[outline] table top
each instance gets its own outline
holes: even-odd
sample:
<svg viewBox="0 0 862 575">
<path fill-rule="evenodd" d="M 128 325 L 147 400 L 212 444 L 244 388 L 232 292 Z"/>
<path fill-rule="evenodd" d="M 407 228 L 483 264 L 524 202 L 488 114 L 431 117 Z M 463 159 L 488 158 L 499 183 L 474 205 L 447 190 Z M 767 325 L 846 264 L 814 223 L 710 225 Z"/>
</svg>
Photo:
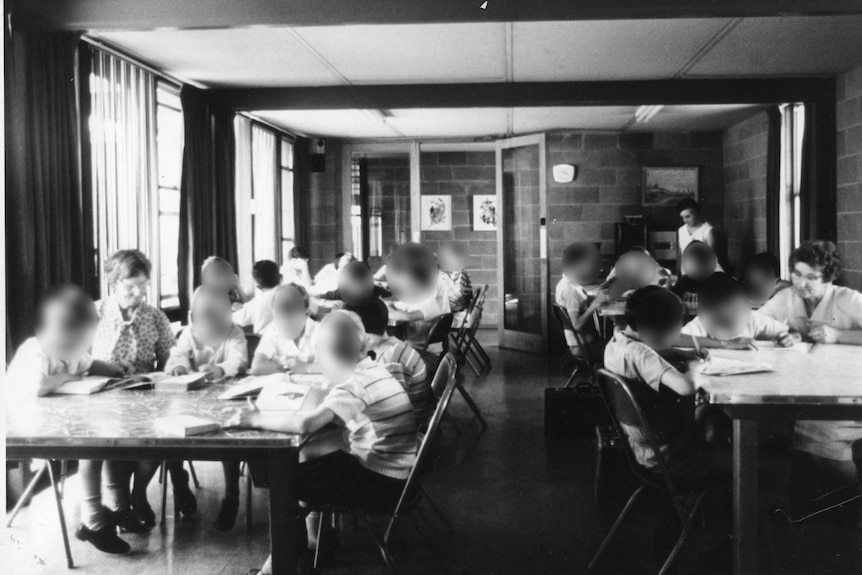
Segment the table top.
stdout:
<svg viewBox="0 0 862 575">
<path fill-rule="evenodd" d="M 173 393 L 150 391 L 114 390 L 88 395 L 56 395 L 39 398 L 34 396 L 15 398 L 6 409 L 7 423 L 6 446 L 57 446 L 130 448 L 153 447 L 240 449 L 298 447 L 302 438 L 294 434 L 255 430 L 224 430 L 194 437 L 172 437 L 161 434 L 154 429 L 155 419 L 162 416 L 190 415 L 224 423 L 245 402 L 219 400 L 218 396 L 230 387 L 233 382 L 208 384 L 199 390 Z"/>
<path fill-rule="evenodd" d="M 811 352 L 770 349 L 751 351 L 709 350 L 713 355 L 757 363 L 765 363 L 774 366 L 774 371 L 731 376 L 702 376 L 701 387 L 708 393 L 711 403 L 722 405 L 790 405 L 803 406 L 834 405 L 857 406 L 862 417 L 862 347 L 845 345 L 815 345 Z"/>
</svg>

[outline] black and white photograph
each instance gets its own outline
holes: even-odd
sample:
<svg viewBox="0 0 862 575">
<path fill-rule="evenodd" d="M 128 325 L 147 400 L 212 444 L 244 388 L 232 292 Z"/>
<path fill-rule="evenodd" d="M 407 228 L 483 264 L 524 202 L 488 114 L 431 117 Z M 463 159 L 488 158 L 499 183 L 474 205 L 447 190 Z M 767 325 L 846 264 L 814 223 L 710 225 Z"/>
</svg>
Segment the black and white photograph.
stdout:
<svg viewBox="0 0 862 575">
<path fill-rule="evenodd" d="M 0 575 L 859 575 L 862 571 L 862 0 L 363 0 L 4 0 L 4 239 L 0 242 L 6 363 L 0 386 L 6 516 L 0 527 Z"/>
</svg>

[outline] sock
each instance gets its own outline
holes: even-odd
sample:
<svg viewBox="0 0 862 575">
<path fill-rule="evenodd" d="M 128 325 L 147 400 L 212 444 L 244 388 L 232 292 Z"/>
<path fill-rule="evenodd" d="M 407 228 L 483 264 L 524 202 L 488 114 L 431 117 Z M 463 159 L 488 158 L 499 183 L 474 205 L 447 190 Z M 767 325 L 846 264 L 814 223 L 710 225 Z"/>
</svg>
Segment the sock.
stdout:
<svg viewBox="0 0 862 575">
<path fill-rule="evenodd" d="M 101 503 L 101 494 L 96 494 L 82 499 L 80 512 L 81 516 L 81 520 L 85 527 L 91 530 L 97 531 L 107 527 L 107 519 L 105 515 L 105 511 Z"/>
</svg>

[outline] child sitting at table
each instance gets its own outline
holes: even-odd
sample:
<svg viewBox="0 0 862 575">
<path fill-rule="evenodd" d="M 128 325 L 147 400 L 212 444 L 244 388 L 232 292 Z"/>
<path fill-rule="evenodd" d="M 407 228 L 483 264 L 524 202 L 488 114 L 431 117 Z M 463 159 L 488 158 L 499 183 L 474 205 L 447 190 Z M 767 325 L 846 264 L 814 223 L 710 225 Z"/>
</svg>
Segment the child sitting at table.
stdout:
<svg viewBox="0 0 862 575">
<path fill-rule="evenodd" d="M 272 301 L 273 313 L 273 322 L 264 331 L 253 358 L 250 372 L 254 375 L 261 375 L 305 369 L 306 365 L 314 362 L 313 338 L 318 324 L 309 317 L 310 300 L 305 288 L 297 284 L 286 284 L 277 288 Z"/>
<path fill-rule="evenodd" d="M 692 241 L 686 248 L 682 256 L 681 269 L 683 274 L 671 290 L 682 299 L 688 307 L 696 308 L 698 303 L 698 294 L 703 283 L 715 273 L 723 271 L 719 265 L 716 254 L 712 247 L 701 241 Z"/>
<path fill-rule="evenodd" d="M 252 406 L 241 410 L 228 421 L 229 426 L 264 429 L 288 433 L 311 434 L 333 423 L 349 430 L 349 453 L 339 450 L 300 463 L 292 479 L 297 498 L 307 507 L 314 509 L 329 505 L 346 505 L 379 510 L 390 510 L 396 505 L 416 456 L 418 443 L 416 423 L 408 395 L 386 369 L 363 357 L 365 332 L 359 317 L 355 313 L 338 310 L 326 316 L 322 321 L 316 338 L 315 351 L 321 371 L 334 387 L 318 408 L 309 412 L 289 413 L 261 412 Z M 261 569 L 264 574 L 272 573 L 271 557 Z M 300 533 L 307 527 L 300 521 Z M 309 547 L 315 542 L 309 538 Z M 308 528 L 309 535 L 315 530 Z"/>
<path fill-rule="evenodd" d="M 338 308 L 343 304 L 359 306 L 373 299 L 392 296 L 390 292 L 382 287 L 375 284 L 371 269 L 365 262 L 357 261 L 352 261 L 339 268 L 337 275 L 337 289 L 321 294 L 319 298 L 326 301 L 320 304 L 325 307 Z"/>
<path fill-rule="evenodd" d="M 209 379 L 217 379 L 236 376 L 244 371 L 248 366 L 247 343 L 243 330 L 232 322 L 231 306 L 228 294 L 210 287 L 200 286 L 195 291 L 192 297 L 189 324 L 181 333 L 165 366 L 165 371 L 172 375 L 183 375 L 193 371 L 207 373 Z"/>
<path fill-rule="evenodd" d="M 272 321 L 272 300 L 276 289 L 282 282 L 282 275 L 276 262 L 269 260 L 262 260 L 255 263 L 252 270 L 252 276 L 257 289 L 256 295 L 240 309 L 234 312 L 233 319 L 234 323 L 244 328 L 251 328 L 253 334 L 260 334 Z"/>
<path fill-rule="evenodd" d="M 777 257 L 767 252 L 762 252 L 752 257 L 747 263 L 744 269 L 742 280 L 747 290 L 752 307 L 756 309 L 762 306 L 780 291 L 791 286 L 788 281 L 781 279 L 779 262 Z"/>
<path fill-rule="evenodd" d="M 421 347 L 426 342 L 437 319 L 442 315 L 450 312 L 449 299 L 439 294 L 438 269 L 436 258 L 425 245 L 414 243 L 407 243 L 396 248 L 389 260 L 387 274 L 388 283 L 396 299 L 387 301 L 390 320 L 406 324 L 406 341 L 415 347 Z"/>
<path fill-rule="evenodd" d="M 465 269 L 466 265 L 466 257 L 463 244 L 454 242 L 442 242 L 437 251 L 437 257 L 440 268 L 439 278 L 440 288 L 449 300 L 451 312 L 459 312 L 465 309 L 469 304 L 473 293 L 471 281 L 469 275 Z"/>
<path fill-rule="evenodd" d="M 243 294 L 238 286 L 238 279 L 233 267 L 228 261 L 221 257 L 217 256 L 209 256 L 203 263 L 201 267 L 201 285 L 213 288 L 219 291 L 222 291 L 229 296 L 231 305 L 234 310 L 238 310 L 242 307 L 244 300 Z"/>
<path fill-rule="evenodd" d="M 797 334 L 791 333 L 787 325 L 752 309 L 745 289 L 738 281 L 723 273 L 716 273 L 702 283 L 699 292 L 699 301 L 697 317 L 684 326 L 678 345 L 688 347 L 693 347 L 693 338 L 697 336 L 698 344 L 702 346 L 729 349 L 756 349 L 756 341 L 773 341 L 783 347 L 789 347 L 802 340 Z"/>
<path fill-rule="evenodd" d="M 430 386 L 431 384 L 426 363 L 417 351 L 407 343 L 386 333 L 388 322 L 388 309 L 382 301 L 376 299 L 355 311 L 362 321 L 367 334 L 366 352 L 379 365 L 384 365 L 402 385 L 407 392 L 414 409 L 417 424 L 421 426 L 427 424 L 433 412 L 436 403 Z"/>
<path fill-rule="evenodd" d="M 588 356 L 590 352 L 599 353 L 593 318 L 594 312 L 608 300 L 607 290 L 598 290 L 591 302 L 583 285 L 594 280 L 597 272 L 590 253 L 596 248 L 585 242 L 578 242 L 567 246 L 562 255 L 562 277 L 555 287 L 555 303 L 565 309 L 575 330 L 579 333 L 584 344 L 596 348 L 591 350 L 581 349 L 575 334 L 565 329 L 566 342 L 572 353 L 581 356 Z"/>
</svg>

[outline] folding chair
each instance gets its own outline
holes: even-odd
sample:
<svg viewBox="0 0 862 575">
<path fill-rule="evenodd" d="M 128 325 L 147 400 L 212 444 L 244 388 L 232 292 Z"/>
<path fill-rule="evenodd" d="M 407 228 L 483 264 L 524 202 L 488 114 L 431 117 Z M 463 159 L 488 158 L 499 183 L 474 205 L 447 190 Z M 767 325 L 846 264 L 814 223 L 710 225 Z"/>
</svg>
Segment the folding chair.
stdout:
<svg viewBox="0 0 862 575">
<path fill-rule="evenodd" d="M 63 505 L 61 491 L 58 486 L 50 460 L 44 460 L 42 466 L 33 477 L 9 515 L 6 525 L 7 528 L 11 527 L 15 518 L 20 511 L 29 500 L 37 485 L 45 473 L 47 473 L 57 506 L 58 514 L 67 562 L 68 569 L 74 569 L 74 564 L 70 546 Z M 60 468 L 65 470 L 66 465 L 63 461 Z M 60 473 L 65 474 L 64 470 Z"/>
<path fill-rule="evenodd" d="M 702 481 L 683 481 L 671 476 L 664 456 L 659 447 L 658 439 L 653 426 L 646 415 L 638 398 L 640 394 L 637 386 L 646 384 L 625 379 L 605 369 L 598 369 L 597 376 L 600 390 L 607 406 L 612 423 L 618 434 L 624 439 L 623 444 L 626 455 L 634 475 L 641 484 L 632 494 L 589 564 L 588 569 L 593 570 L 639 498 L 647 488 L 662 492 L 670 498 L 673 508 L 682 526 L 682 531 L 660 570 L 658 575 L 665 575 L 677 557 L 693 526 L 695 518 L 707 491 L 707 484 Z M 655 455 L 657 465 L 655 470 L 644 467 L 635 458 L 622 423 L 637 427 L 642 431 Z"/>
<path fill-rule="evenodd" d="M 395 573 L 395 564 L 389 546 L 391 535 L 397 523 L 404 518 L 409 518 L 425 542 L 444 564 L 455 564 L 445 544 L 435 539 L 433 525 L 421 512 L 420 507 L 423 501 L 433 505 L 421 485 L 419 475 L 429 456 L 433 451 L 433 446 L 439 433 L 440 423 L 450 402 L 456 386 L 456 379 L 457 364 L 452 353 L 447 353 L 440 362 L 432 383 L 432 389 L 437 390 L 442 389 L 438 403 L 422 442 L 399 499 L 394 509 L 364 509 L 358 506 L 328 506 L 310 511 L 319 511 L 322 515 L 320 524 L 321 528 L 329 516 L 340 513 L 352 514 L 363 522 L 375 542 L 390 573 Z M 386 529 L 381 533 L 373 524 L 372 517 L 384 517 L 388 518 Z M 318 564 L 321 536 L 320 531 L 317 538 L 318 544 L 315 550 L 314 563 L 315 570 L 319 569 Z"/>
<path fill-rule="evenodd" d="M 443 350 L 442 355 L 449 351 L 450 343 L 449 335 L 454 317 L 452 313 L 447 313 L 437 317 L 429 331 L 427 338 L 417 350 L 424 357 L 429 356 L 440 357 L 428 351 L 429 347 L 438 343 L 441 344 Z"/>
<path fill-rule="evenodd" d="M 457 354 L 463 357 L 478 377 L 491 368 L 490 360 L 481 348 L 476 338 L 476 334 L 480 326 L 483 313 L 483 308 L 476 306 L 471 311 L 464 321 L 461 328 L 453 339 L 454 347 Z"/>
<path fill-rule="evenodd" d="M 567 333 L 572 333 L 575 339 L 577 347 L 585 352 L 585 356 L 579 355 L 572 352 L 571 349 L 567 349 L 567 354 L 560 368 L 565 370 L 570 363 L 574 363 L 574 368 L 564 387 L 570 387 L 578 374 L 582 369 L 586 369 L 589 375 L 591 381 L 595 375 L 595 366 L 600 364 L 594 356 L 591 350 L 584 340 L 583 336 L 573 325 L 567 310 L 558 304 L 554 304 L 552 308 L 555 317 L 563 330 L 564 335 Z"/>
</svg>

